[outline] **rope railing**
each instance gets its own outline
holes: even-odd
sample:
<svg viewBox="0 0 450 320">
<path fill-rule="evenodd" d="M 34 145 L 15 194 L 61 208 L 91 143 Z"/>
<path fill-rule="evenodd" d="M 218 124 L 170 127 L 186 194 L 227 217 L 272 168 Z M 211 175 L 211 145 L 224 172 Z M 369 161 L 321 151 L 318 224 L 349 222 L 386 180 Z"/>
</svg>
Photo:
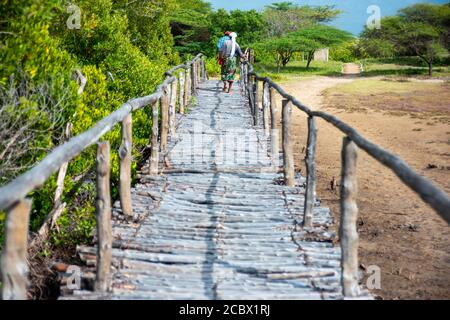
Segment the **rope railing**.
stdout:
<svg viewBox="0 0 450 320">
<path fill-rule="evenodd" d="M 292 105 L 308 115 L 308 134 L 305 159 L 306 167 L 306 186 L 303 216 L 303 228 L 312 228 L 314 224 L 313 214 L 316 180 L 315 155 L 317 136 L 316 118 L 320 118 L 331 124 L 342 132 L 345 136 L 343 140 L 342 155 L 340 210 L 341 216 L 339 232 L 342 252 L 342 279 L 343 293 L 345 297 L 355 297 L 359 296 L 358 273 L 358 240 L 357 225 L 358 209 L 356 201 L 357 197 L 357 147 L 362 149 L 379 162 L 389 168 L 400 178 L 402 182 L 415 192 L 443 218 L 450 225 L 450 198 L 448 194 L 441 190 L 430 181 L 413 170 L 402 159 L 390 152 L 378 146 L 361 135 L 356 130 L 333 115 L 319 111 L 314 111 L 286 92 L 268 77 L 260 77 L 248 60 L 240 64 L 241 91 L 247 95 L 255 126 L 258 125 L 260 108 L 258 100 L 259 81 L 263 82 L 262 104 L 263 120 L 263 125 L 266 132 L 277 132 L 277 107 L 274 95 L 274 90 L 283 98 L 281 123 L 282 131 L 283 169 L 286 185 L 295 186 L 293 142 L 291 135 L 293 130 L 291 125 L 292 111 Z M 278 156 L 279 149 L 277 135 L 271 134 L 272 156 Z M 272 121 L 267 121 L 270 116 Z"/>
<path fill-rule="evenodd" d="M 97 271 L 95 285 L 95 291 L 106 292 L 111 289 L 110 272 L 112 249 L 110 174 L 110 145 L 108 141 L 99 140 L 121 122 L 122 128 L 122 143 L 118 151 L 120 160 L 119 189 L 120 202 L 123 216 L 132 217 L 131 188 L 132 113 L 137 110 L 150 107 L 152 111 L 151 155 L 149 170 L 149 175 L 158 175 L 159 153 L 165 154 L 168 137 L 175 135 L 176 106 L 179 105 L 179 113 L 183 113 L 196 91 L 199 84 L 207 79 L 205 56 L 199 53 L 193 60 L 175 67 L 165 73 L 165 80 L 156 88 L 155 92 L 147 96 L 133 99 L 125 103 L 118 109 L 98 122 L 90 129 L 69 140 L 52 151 L 38 164 L 0 189 L 0 210 L 6 211 L 5 240 L 1 260 L 1 277 L 2 281 L 1 294 L 3 300 L 21 300 L 27 298 L 28 271 L 27 260 L 29 220 L 31 208 L 31 201 L 26 195 L 40 187 L 65 164 L 71 161 L 89 147 L 97 142 L 97 192 L 96 209 L 97 231 Z M 174 75 L 178 71 L 178 78 Z"/>
</svg>

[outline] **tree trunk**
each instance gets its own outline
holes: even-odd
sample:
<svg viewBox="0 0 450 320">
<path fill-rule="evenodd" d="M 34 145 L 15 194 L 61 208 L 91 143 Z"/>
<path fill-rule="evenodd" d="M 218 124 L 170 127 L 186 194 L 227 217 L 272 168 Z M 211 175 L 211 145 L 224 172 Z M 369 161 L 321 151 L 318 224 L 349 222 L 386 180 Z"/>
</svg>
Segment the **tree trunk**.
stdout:
<svg viewBox="0 0 450 320">
<path fill-rule="evenodd" d="M 308 59 L 306 67 L 307 69 L 309 68 L 314 55 L 314 52 L 316 51 L 310 51 L 308 54 Z"/>
<path fill-rule="evenodd" d="M 428 61 L 427 63 L 428 65 L 428 69 L 429 67 L 428 73 L 430 78 L 433 77 L 433 63 L 430 61 Z"/>
<path fill-rule="evenodd" d="M 277 73 L 280 73 L 280 67 L 281 55 L 278 51 L 277 53 Z"/>
</svg>

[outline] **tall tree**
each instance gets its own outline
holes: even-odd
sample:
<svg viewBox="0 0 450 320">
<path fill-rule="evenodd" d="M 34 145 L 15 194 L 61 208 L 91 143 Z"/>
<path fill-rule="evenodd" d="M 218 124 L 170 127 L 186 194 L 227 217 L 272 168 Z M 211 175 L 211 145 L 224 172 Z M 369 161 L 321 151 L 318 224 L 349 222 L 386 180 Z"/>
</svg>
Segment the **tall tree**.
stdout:
<svg viewBox="0 0 450 320">
<path fill-rule="evenodd" d="M 176 0 L 176 5 L 171 15 L 171 27 L 175 42 L 175 48 L 182 54 L 194 54 L 200 51 L 207 52 L 211 34 L 211 15 L 213 11 L 210 3 L 202 0 Z"/>
<path fill-rule="evenodd" d="M 289 3 L 278 3 L 268 7 L 263 12 L 263 17 L 267 25 L 266 31 L 268 37 L 278 37 L 290 32 L 296 31 L 302 28 L 309 27 L 315 24 L 328 22 L 338 16 L 341 12 L 340 10 L 336 10 L 333 6 L 296 6 Z"/>
<path fill-rule="evenodd" d="M 279 71 L 282 64 L 284 68 L 291 59 L 294 52 L 308 52 L 308 62 L 306 67 L 309 68 L 314 52 L 318 49 L 336 45 L 352 39 L 352 35 L 349 33 L 329 26 L 321 25 L 316 25 L 286 35 L 281 37 L 273 37 L 256 44 L 255 47 L 266 51 L 271 51 L 275 53 L 278 70 Z"/>
<path fill-rule="evenodd" d="M 450 6 L 446 5 L 422 4 L 418 4 L 400 10 L 397 16 L 382 18 L 380 29 L 370 29 L 366 28 L 361 35 L 361 42 L 367 52 L 373 56 L 384 56 L 388 55 L 395 56 L 416 56 L 420 58 L 427 64 L 429 76 L 433 76 L 433 65 L 436 60 L 443 57 L 448 56 L 449 42 Z"/>
</svg>

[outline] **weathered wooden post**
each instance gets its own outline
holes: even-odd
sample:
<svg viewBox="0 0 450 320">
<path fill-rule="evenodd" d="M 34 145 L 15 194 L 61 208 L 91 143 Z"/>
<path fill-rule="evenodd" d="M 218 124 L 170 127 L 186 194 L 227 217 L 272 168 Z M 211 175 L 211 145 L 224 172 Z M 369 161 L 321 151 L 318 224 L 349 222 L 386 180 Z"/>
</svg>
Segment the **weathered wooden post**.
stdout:
<svg viewBox="0 0 450 320">
<path fill-rule="evenodd" d="M 254 51 L 255 50 L 251 49 L 249 51 L 249 62 L 253 65 L 255 60 L 254 59 Z"/>
<path fill-rule="evenodd" d="M 263 83 L 262 106 L 263 112 L 263 124 L 264 130 L 266 137 L 268 137 L 270 133 L 269 113 L 268 107 L 269 105 L 269 85 L 265 80 Z"/>
<path fill-rule="evenodd" d="M 159 156 L 159 151 L 158 138 L 159 134 L 158 127 L 158 104 L 156 101 L 152 106 L 152 125 L 151 148 L 151 152 L 149 169 L 149 173 L 152 177 L 153 176 L 158 174 Z"/>
<path fill-rule="evenodd" d="M 192 62 L 190 70 L 191 70 L 191 96 L 196 94 L 196 64 L 195 62 L 196 61 Z"/>
<path fill-rule="evenodd" d="M 185 108 L 189 105 L 191 96 L 191 69 L 190 65 L 188 65 L 185 70 L 185 80 L 184 99 L 184 108 Z"/>
<path fill-rule="evenodd" d="M 284 99 L 282 107 L 282 136 L 284 168 L 284 172 L 285 184 L 290 187 L 295 187 L 295 174 L 294 161 L 292 133 L 292 101 Z"/>
<path fill-rule="evenodd" d="M 304 209 L 303 228 L 313 228 L 313 212 L 315 199 L 316 181 L 316 174 L 315 155 L 316 145 L 317 131 L 315 119 L 313 116 L 309 116 L 308 121 L 308 134 L 306 154 L 305 160 L 306 164 L 306 171 L 307 175 L 306 180 L 306 187 Z"/>
<path fill-rule="evenodd" d="M 357 148 L 354 142 L 346 136 L 343 141 L 342 156 L 341 189 L 341 200 L 340 204 L 341 208 L 340 229 L 340 239 L 342 255 L 341 263 L 342 269 L 342 276 L 341 280 L 343 288 L 343 293 L 344 297 L 355 297 L 359 296 L 360 292 L 358 281 L 358 245 L 357 218 L 358 214 L 357 199 Z"/>
<path fill-rule="evenodd" d="M 271 86 L 269 89 L 269 99 L 271 119 L 271 147 L 272 161 L 276 160 L 278 163 L 279 153 L 279 131 L 277 127 L 278 123 L 278 110 L 275 93 L 275 89 Z"/>
<path fill-rule="evenodd" d="M 171 139 L 173 138 L 176 132 L 176 109 L 178 85 L 177 81 L 176 80 L 171 83 L 171 92 L 169 110 L 169 135 Z"/>
<path fill-rule="evenodd" d="M 161 127 L 160 148 L 162 153 L 165 154 L 167 147 L 168 134 L 169 124 L 169 100 L 168 89 L 167 87 L 162 91 L 164 92 L 160 100 L 161 112 Z"/>
<path fill-rule="evenodd" d="M 253 85 L 253 95 L 254 103 L 253 107 L 254 125 L 257 126 L 258 126 L 259 122 L 259 91 L 258 93 L 259 87 L 259 82 L 255 76 L 255 81 Z"/>
<path fill-rule="evenodd" d="M 28 237 L 29 219 L 32 202 L 28 198 L 20 201 L 11 208 L 7 214 L 5 229 L 5 241 L 1 258 L 2 300 L 27 300 L 28 271 L 27 254 Z"/>
<path fill-rule="evenodd" d="M 207 69 L 205 56 L 202 56 L 202 60 L 203 76 L 203 81 L 207 81 L 208 77 L 207 73 Z"/>
<path fill-rule="evenodd" d="M 184 114 L 185 98 L 185 72 L 181 71 L 179 73 L 179 96 L 179 112 L 180 114 Z"/>
<path fill-rule="evenodd" d="M 123 120 L 122 123 L 122 143 L 119 150 L 120 166 L 119 188 L 121 209 L 123 214 L 129 217 L 133 215 L 132 203 L 131 198 L 131 175 L 132 153 L 132 116 L 130 112 Z"/>
<path fill-rule="evenodd" d="M 112 256 L 112 236 L 111 213 L 110 177 L 110 145 L 108 141 L 98 143 L 97 154 L 97 192 L 96 209 L 97 231 L 98 242 L 97 245 L 97 270 L 95 286 L 95 290 L 101 292 L 108 292 L 111 288 L 111 277 L 110 272 Z"/>
</svg>

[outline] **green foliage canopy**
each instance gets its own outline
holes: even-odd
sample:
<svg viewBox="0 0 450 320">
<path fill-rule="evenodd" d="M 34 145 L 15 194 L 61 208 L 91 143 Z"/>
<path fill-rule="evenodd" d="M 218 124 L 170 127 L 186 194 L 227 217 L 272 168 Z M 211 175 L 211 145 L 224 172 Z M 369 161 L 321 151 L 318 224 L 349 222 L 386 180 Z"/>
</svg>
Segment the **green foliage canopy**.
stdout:
<svg viewBox="0 0 450 320">
<path fill-rule="evenodd" d="M 429 71 L 429 75 L 432 76 L 433 64 L 437 59 L 447 56 L 450 42 L 449 33 L 450 9 L 450 5 L 421 4 L 417 4 L 400 10 L 396 16 L 382 18 L 380 29 L 372 29 L 366 28 L 361 35 L 361 44 L 366 52 L 370 55 L 376 57 L 411 56 L 418 56 L 428 65 Z"/>
</svg>

